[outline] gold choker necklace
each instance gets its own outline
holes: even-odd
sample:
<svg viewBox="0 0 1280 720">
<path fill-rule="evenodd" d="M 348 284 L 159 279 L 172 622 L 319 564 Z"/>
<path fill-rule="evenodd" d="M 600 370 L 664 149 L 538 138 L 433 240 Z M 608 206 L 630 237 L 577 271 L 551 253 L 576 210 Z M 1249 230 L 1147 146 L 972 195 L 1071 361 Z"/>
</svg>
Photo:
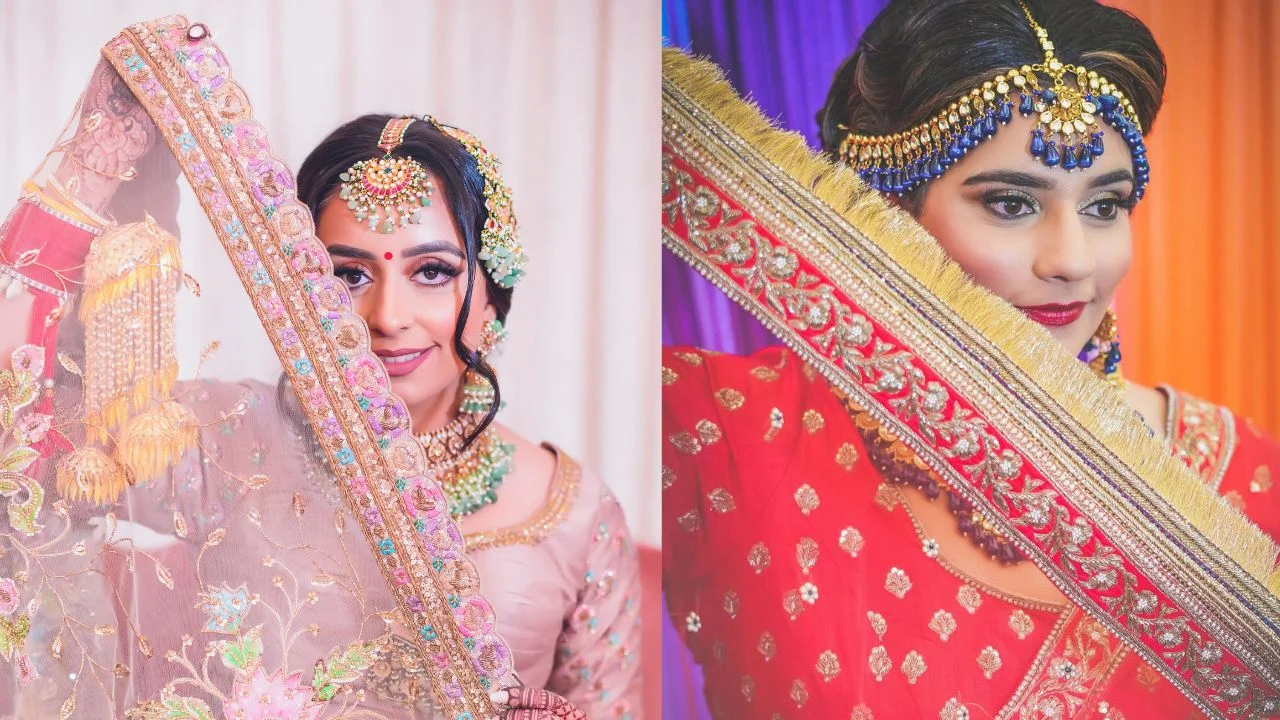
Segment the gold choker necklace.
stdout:
<svg viewBox="0 0 1280 720">
<path fill-rule="evenodd" d="M 436 478 L 449 501 L 451 513 L 456 517 L 469 515 L 497 501 L 497 490 L 513 468 L 512 460 L 515 448 L 513 444 L 504 442 L 494 426 L 489 427 L 469 445 L 464 447 L 466 438 L 479 426 L 484 415 L 480 413 L 463 413 L 441 429 L 418 437 L 427 455 L 428 469 Z"/>
</svg>

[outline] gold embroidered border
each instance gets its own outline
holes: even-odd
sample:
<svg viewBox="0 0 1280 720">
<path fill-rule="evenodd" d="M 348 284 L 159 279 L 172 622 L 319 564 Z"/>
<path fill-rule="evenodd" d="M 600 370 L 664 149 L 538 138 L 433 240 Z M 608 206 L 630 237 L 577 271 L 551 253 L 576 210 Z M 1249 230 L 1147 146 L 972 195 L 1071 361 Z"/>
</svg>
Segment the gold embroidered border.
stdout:
<svg viewBox="0 0 1280 720">
<path fill-rule="evenodd" d="M 456 626 L 452 609 L 444 598 L 451 584 L 436 576 L 428 560 L 434 555 L 423 547 L 392 488 L 397 474 L 390 456 L 383 451 L 350 392 L 338 391 L 348 387 L 334 346 L 330 344 L 319 317 L 288 260 L 275 247 L 281 243 L 276 224 L 251 202 L 253 186 L 237 167 L 219 132 L 218 113 L 197 95 L 158 37 L 164 32 L 189 26 L 185 18 L 175 16 L 150 23 L 132 25 L 104 48 L 103 53 L 149 113 L 193 187 L 248 294 L 291 381 L 297 386 L 305 380 L 303 373 L 288 362 L 289 355 L 271 323 L 255 281 L 236 260 L 235 253 L 244 251 L 246 242 L 269 273 L 268 287 L 283 303 L 305 349 L 302 357 L 309 358 L 347 443 L 354 451 L 353 470 L 348 470 L 337 456 L 344 443 L 320 443 L 339 479 L 344 499 L 359 521 L 376 559 L 379 540 L 391 540 L 412 580 L 407 586 L 395 582 L 385 561 L 378 561 L 378 568 L 408 617 L 428 619 L 439 636 L 429 639 L 410 628 L 425 657 L 443 653 L 449 660 L 442 666 L 431 664 L 432 691 L 440 705 L 455 717 L 490 718 L 495 715 L 484 683 Z M 182 151 L 194 152 L 212 168 L 230 204 L 229 213 L 240 226 L 236 233 L 221 222 L 201 191 L 208 183 L 197 180 Z M 365 478 L 388 537 L 373 535 L 347 482 L 358 476 Z M 134 58 L 144 59 L 151 78 L 163 88 L 154 97 L 132 73 L 143 70 L 133 64 Z M 474 569 L 466 557 L 454 558 L 462 581 L 475 588 Z M 327 413 L 305 401 L 300 404 L 318 433 Z M 162 110 L 168 101 L 181 117 L 181 123 L 165 121 Z M 410 596 L 406 588 L 417 594 L 425 607 L 417 611 L 403 604 Z M 252 114 L 247 105 L 232 114 L 242 122 L 253 123 Z M 228 95 L 244 96 L 238 85 L 225 76 Z M 291 196 L 279 211 L 302 207 Z M 199 43 L 215 52 L 221 52 L 206 38 Z M 454 697 L 445 693 L 450 685 L 462 690 Z"/>
<path fill-rule="evenodd" d="M 1045 642 L 1012 698 L 996 716 L 997 720 L 1039 720 L 1054 716 L 1044 710 L 1050 706 L 1061 710 L 1060 720 L 1074 720 L 1092 717 L 1098 700 L 1126 654 L 1126 647 L 1092 618 L 1073 607 L 1065 611 Z"/>
<path fill-rule="evenodd" d="M 727 271 L 701 257 L 667 226 L 663 238 L 668 246 L 746 308 L 837 385 L 865 394 L 831 359 L 815 352 L 800 333 L 808 327 L 806 317 L 816 316 L 819 329 L 830 321 L 833 295 L 821 280 L 831 280 L 865 305 L 876 307 L 873 316 L 893 322 L 892 332 L 908 346 L 928 351 L 930 366 L 953 383 L 972 402 L 988 411 L 990 421 L 1039 469 L 1112 539 L 1119 537 L 1132 552 L 1128 559 L 1143 561 L 1144 572 L 1237 655 L 1249 658 L 1254 671 L 1265 677 L 1278 665 L 1260 662 L 1258 644 L 1241 643 L 1242 622 L 1255 638 L 1273 635 L 1264 618 L 1275 615 L 1275 599 L 1208 542 L 1142 480 L 1140 471 L 1174 480 L 1183 472 L 1163 450 L 1150 453 L 1136 427 L 1124 437 L 1140 449 L 1127 451 L 1136 466 L 1128 467 L 1037 384 L 1028 381 L 1025 372 L 1047 373 L 1030 362 L 1045 357 L 1042 348 L 1020 366 L 1000 367 L 999 374 L 1016 392 L 988 386 L 992 370 L 968 357 L 965 348 L 976 346 L 998 352 L 904 268 L 809 193 L 845 191 L 855 196 L 860 186 L 821 176 L 804 180 L 807 190 L 713 117 L 667 78 L 664 82 L 664 133 L 669 144 L 701 168 L 709 168 L 725 191 L 754 210 L 743 227 L 720 227 L 712 231 L 718 252 L 734 263 L 756 257 L 750 238 L 761 218 L 775 224 L 769 230 L 823 271 L 826 277 L 796 276 L 795 258 L 780 248 L 760 247 L 777 266 L 777 273 L 767 269 L 764 257 L 753 267 L 741 266 L 739 278 L 721 274 Z M 697 77 L 698 72 L 714 74 L 667 50 L 666 71 L 677 65 L 683 79 L 705 96 L 719 92 L 732 95 L 720 77 Z M 1038 563 L 1074 601 L 1095 608 L 1075 577 L 1062 574 L 1042 554 Z M 678 214 L 710 212 L 697 206 L 717 199 L 692 193 L 664 208 L 664 221 L 675 222 Z M 891 380 L 881 392 L 904 388 L 913 370 L 901 364 L 895 377 L 892 359 L 880 358 L 879 380 Z M 1109 417 L 1128 418 L 1120 400 L 1082 383 L 1079 394 L 1100 407 L 1111 405 Z M 909 219 L 874 207 L 874 201 L 860 200 L 880 214 L 878 231 L 910 235 Z M 754 195 L 757 188 L 741 181 L 748 176 L 761 180 L 757 185 L 771 189 L 773 203 L 783 191 L 795 206 L 783 209 Z M 755 110 L 736 107 L 716 110 L 752 126 L 756 134 L 764 123 Z M 945 474 L 955 474 L 937 449 L 922 445 L 913 448 Z M 988 313 L 1006 313 L 983 293 L 967 292 L 970 303 Z M 854 344 L 868 343 L 872 332 L 843 317 L 843 332 L 859 335 Z M 772 143 L 769 152 L 780 154 L 795 140 L 757 136 L 757 142 Z M 1049 387 L 1071 382 L 1083 369 L 1064 366 Z M 1168 622 L 1158 618 L 1132 631 L 1150 634 Z M 887 283 L 911 299 L 877 297 Z M 1183 676 L 1166 670 L 1189 697 L 1196 695 Z M 958 284 L 948 292 L 963 294 L 966 285 L 957 270 L 950 279 Z M 1115 633 L 1127 633 L 1126 628 L 1098 609 Z M 880 419 L 901 432 L 901 422 L 887 412 Z M 1156 505 L 1159 528 L 1142 515 Z M 1243 604 L 1220 596 L 1235 592 L 1249 596 Z M 1101 467 L 1107 482 L 1084 484 L 1083 479 L 1096 478 Z M 911 248 L 924 256 L 938 252 L 935 246 Z M 1069 433 L 1056 447 L 1043 439 Z M 1187 562 L 1186 546 L 1194 548 L 1197 564 Z M 842 247 L 835 238 L 849 238 L 858 248 Z M 902 313 L 903 300 L 919 309 L 917 313 Z M 1017 340 L 1010 338 L 1000 347 L 1018 349 Z M 1156 654 L 1133 635 L 1144 654 Z M 1227 513 L 1214 519 L 1224 522 L 1239 519 Z M 1180 545 L 1159 532 L 1173 530 Z M 1213 605 L 1225 623 L 1204 610 Z M 999 315 L 1018 332 L 1017 320 Z M 664 183 L 672 182 L 670 168 L 664 168 Z M 772 284 L 770 275 L 793 282 Z M 935 287 L 947 277 L 931 277 Z M 1020 532 L 1006 520 L 1006 531 Z M 920 416 L 918 405 L 906 409 Z M 840 346 L 829 344 L 833 357 Z"/>
<path fill-rule="evenodd" d="M 472 553 L 510 545 L 522 545 L 537 546 L 561 526 L 576 503 L 582 471 L 580 464 L 558 448 L 551 448 L 556 456 L 556 468 L 547 499 L 534 515 L 518 525 L 465 535 L 468 552 Z"/>
</svg>

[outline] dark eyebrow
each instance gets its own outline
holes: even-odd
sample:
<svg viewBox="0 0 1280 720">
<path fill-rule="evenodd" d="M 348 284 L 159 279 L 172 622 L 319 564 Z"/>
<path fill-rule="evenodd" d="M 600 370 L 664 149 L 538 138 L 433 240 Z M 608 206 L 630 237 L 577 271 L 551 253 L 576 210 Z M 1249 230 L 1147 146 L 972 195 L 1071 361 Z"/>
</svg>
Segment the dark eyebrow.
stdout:
<svg viewBox="0 0 1280 720">
<path fill-rule="evenodd" d="M 1133 173 L 1127 169 L 1119 169 L 1094 178 L 1089 183 L 1089 188 L 1095 188 L 1121 182 L 1127 182 L 1137 185 Z"/>
<path fill-rule="evenodd" d="M 376 259 L 375 255 L 368 251 L 353 247 L 339 244 L 334 244 L 327 247 L 328 252 L 331 255 L 371 261 Z"/>
<path fill-rule="evenodd" d="M 1040 176 L 1022 172 L 1005 170 L 995 170 L 976 174 L 965 179 L 962 184 L 966 186 L 988 183 L 999 183 L 1035 189 L 1049 190 L 1054 187 L 1053 181 Z"/>
<path fill-rule="evenodd" d="M 450 253 L 465 260 L 465 254 L 454 245 L 443 241 L 435 241 L 414 246 L 404 251 L 401 256 L 407 258 L 438 252 Z M 368 261 L 373 261 L 377 259 L 375 255 L 369 251 L 354 247 L 340 244 L 332 244 L 327 249 L 331 256 L 337 256 Z"/>
<path fill-rule="evenodd" d="M 449 253 L 465 260 L 465 254 L 453 244 L 442 241 L 433 241 L 414 246 L 404 251 L 401 255 L 406 258 L 429 254 L 435 252 Z"/>
</svg>

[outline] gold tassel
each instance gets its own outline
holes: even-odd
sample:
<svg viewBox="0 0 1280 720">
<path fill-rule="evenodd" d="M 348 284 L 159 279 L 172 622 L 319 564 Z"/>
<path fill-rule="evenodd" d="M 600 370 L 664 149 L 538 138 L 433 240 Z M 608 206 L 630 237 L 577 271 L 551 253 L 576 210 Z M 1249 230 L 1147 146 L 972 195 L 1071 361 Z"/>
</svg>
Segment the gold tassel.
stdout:
<svg viewBox="0 0 1280 720">
<path fill-rule="evenodd" d="M 131 419 L 117 439 L 116 459 L 133 474 L 135 481 L 143 481 L 159 477 L 188 450 L 197 444 L 198 420 L 190 409 L 175 401 L 169 400 Z"/>
<path fill-rule="evenodd" d="M 99 449 L 92 447 L 83 447 L 70 452 L 56 464 L 56 483 L 59 494 L 70 501 L 82 500 L 98 505 L 105 505 L 115 502 L 128 484 L 128 475 L 122 466 Z"/>
<path fill-rule="evenodd" d="M 83 294 L 79 302 L 79 316 L 85 327 L 85 413 L 89 439 L 102 444 L 134 414 L 170 396 L 178 372 L 175 344 L 176 295 L 182 275 L 178 240 L 148 216 L 144 221 L 111 228 L 95 241 L 86 260 Z"/>
</svg>

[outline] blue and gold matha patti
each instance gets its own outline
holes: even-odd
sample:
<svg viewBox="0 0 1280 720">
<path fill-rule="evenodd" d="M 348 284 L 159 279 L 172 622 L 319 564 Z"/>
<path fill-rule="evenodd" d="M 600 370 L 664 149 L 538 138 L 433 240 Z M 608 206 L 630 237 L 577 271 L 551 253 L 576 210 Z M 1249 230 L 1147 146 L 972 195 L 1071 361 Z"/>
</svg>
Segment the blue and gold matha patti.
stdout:
<svg viewBox="0 0 1280 720">
<path fill-rule="evenodd" d="M 370 229 L 390 234 L 398 227 L 421 223 L 423 218 L 422 209 L 429 205 L 433 187 L 425 168 L 413 158 L 392 155 L 392 151 L 402 142 L 405 132 L 416 119 L 411 117 L 399 117 L 389 120 L 381 135 L 378 146 L 385 154 L 355 164 L 339 176 L 342 183 L 339 196 L 353 212 L 357 221 L 367 222 Z"/>
<path fill-rule="evenodd" d="M 1133 159 L 1135 179 L 1134 200 L 1142 198 L 1150 175 L 1143 134 L 1136 112 L 1124 93 L 1105 78 L 1083 66 L 1064 63 L 1058 59 L 1046 30 L 1035 21 L 1025 3 L 1018 1 L 1045 54 L 1043 62 L 1006 71 L 983 83 L 924 123 L 893 135 L 871 136 L 849 133 L 840 145 L 839 153 L 871 187 L 887 193 L 902 194 L 916 189 L 940 175 L 972 149 L 1013 119 L 1014 110 L 1035 120 L 1029 146 L 1030 153 L 1046 166 L 1069 170 L 1087 170 L 1104 151 L 1102 123 L 1108 124 L 1122 136 Z"/>
</svg>

